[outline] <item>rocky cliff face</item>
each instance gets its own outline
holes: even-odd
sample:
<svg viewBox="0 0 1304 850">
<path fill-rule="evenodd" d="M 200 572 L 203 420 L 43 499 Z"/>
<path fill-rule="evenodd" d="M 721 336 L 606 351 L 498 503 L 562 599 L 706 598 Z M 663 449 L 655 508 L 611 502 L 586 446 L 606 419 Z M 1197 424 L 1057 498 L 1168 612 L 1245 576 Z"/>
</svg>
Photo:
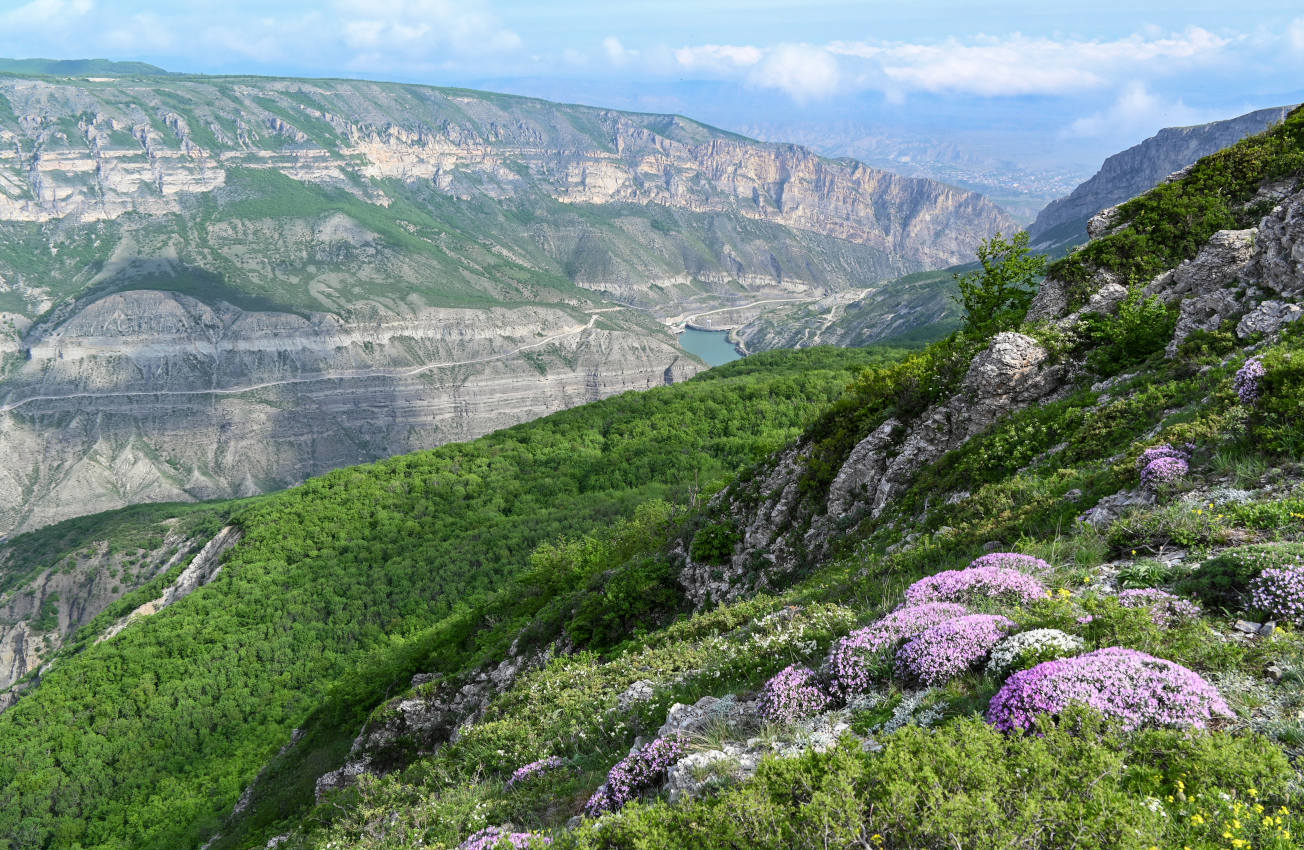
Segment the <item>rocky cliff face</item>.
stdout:
<svg viewBox="0 0 1304 850">
<path fill-rule="evenodd" d="M 183 529 L 168 527 L 157 547 L 130 551 L 114 550 L 107 541 L 99 540 L 68 556 L 62 564 L 43 570 L 31 580 L 0 596 L 0 710 L 6 703 L 6 691 L 18 680 L 35 671 L 64 645 L 69 636 L 88 623 L 108 605 L 130 591 L 183 562 L 201 542 L 190 536 Z M 0 550 L 0 570 L 13 569 L 13 553 Z"/>
<path fill-rule="evenodd" d="M 673 116 L 637 115 L 471 92 L 363 82 L 154 77 L 0 79 L 0 447 L 14 460 L 0 475 L 0 534 L 138 501 L 241 495 L 287 485 L 327 469 L 468 437 L 583 401 L 685 377 L 698 369 L 656 319 L 777 298 L 813 300 L 968 256 L 977 241 L 1013 222 L 978 195 L 926 180 L 899 177 L 852 162 L 824 160 L 797 146 L 761 144 Z"/>
<path fill-rule="evenodd" d="M 0 443 L 7 456 L 25 459 L 0 473 L 0 526 L 7 530 L 36 527 L 65 517 L 143 501 L 174 501 L 246 495 L 287 486 L 325 470 L 470 437 L 611 394 L 683 380 L 702 367 L 679 352 L 668 332 L 659 335 L 616 313 L 586 313 L 554 307 L 425 310 L 412 315 L 348 322 L 329 314 L 250 313 L 221 302 L 213 307 L 183 294 L 142 291 L 120 293 L 93 302 L 59 323 L 34 329 L 25 340 L 24 362 L 7 377 L 0 400 Z"/>
<path fill-rule="evenodd" d="M 1285 106 L 1255 111 L 1229 120 L 1187 127 L 1167 128 L 1139 144 L 1106 159 L 1100 170 L 1066 197 L 1053 202 L 1040 212 L 1029 230 L 1034 244 L 1043 250 L 1070 247 L 1087 241 L 1087 220 L 1100 211 L 1128 200 L 1156 186 L 1166 178 L 1206 156 L 1281 122 L 1293 107 Z"/>
<path fill-rule="evenodd" d="M 787 579 L 804 564 L 826 558 L 844 530 L 881 515 L 913 484 L 918 473 L 1013 413 L 1057 398 L 1082 385 L 1082 366 L 1059 363 L 1033 336 L 1009 331 L 995 336 L 971 361 L 954 394 L 909 417 L 888 416 L 877 423 L 839 461 L 829 486 L 813 493 L 806 475 L 817 446 L 809 442 L 796 444 L 777 458 L 762 478 L 737 483 L 716 496 L 711 504 L 715 521 L 736 531 L 734 547 L 722 562 L 705 563 L 691 557 L 691 540 L 680 546 L 681 582 L 696 605 L 732 600 Z M 1265 199 L 1275 204 L 1255 228 L 1216 231 L 1195 256 L 1153 278 L 1141 292 L 1175 308 L 1178 318 L 1165 354 L 1174 358 L 1182 341 L 1195 332 L 1233 326 L 1240 343 L 1273 336 L 1304 313 L 1304 192 L 1295 177 L 1278 185 L 1264 185 L 1246 207 L 1255 210 Z M 1032 304 L 1025 329 L 1061 339 L 1071 339 L 1086 314 L 1114 314 L 1129 292 L 1107 271 L 1097 270 L 1087 303 L 1072 310 L 1065 283 L 1051 277 L 1044 282 Z M 1081 519 L 1100 524 L 1116 518 L 1118 507 L 1140 503 L 1124 492 L 1088 509 Z M 969 493 L 936 493 L 937 500 L 968 498 Z M 903 546 L 914 543 L 905 533 Z"/>
</svg>

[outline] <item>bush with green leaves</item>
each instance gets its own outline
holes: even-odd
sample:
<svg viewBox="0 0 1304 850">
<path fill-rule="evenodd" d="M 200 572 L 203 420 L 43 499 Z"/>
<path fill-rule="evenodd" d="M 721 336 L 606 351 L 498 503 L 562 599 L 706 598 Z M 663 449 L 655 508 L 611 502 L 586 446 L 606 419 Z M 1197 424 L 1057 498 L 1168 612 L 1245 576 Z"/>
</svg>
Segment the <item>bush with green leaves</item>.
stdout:
<svg viewBox="0 0 1304 850">
<path fill-rule="evenodd" d="M 1114 314 L 1089 314 L 1083 317 L 1078 331 L 1087 350 L 1086 363 L 1089 369 L 1101 376 L 1112 376 L 1143 362 L 1151 356 L 1163 350 L 1171 338 L 1177 319 L 1177 310 L 1162 303 L 1155 297 L 1144 297 L 1139 287 L 1134 287 L 1118 306 Z"/>
<path fill-rule="evenodd" d="M 1246 545 L 1227 549 L 1209 559 L 1176 584 L 1176 592 L 1197 598 L 1206 606 L 1231 610 L 1243 608 L 1247 603 L 1250 583 L 1265 569 L 1292 565 L 1304 561 L 1304 544 L 1288 543 Z"/>
<path fill-rule="evenodd" d="M 999 233 L 979 244 L 977 254 L 981 269 L 954 276 L 959 293 L 957 300 L 962 308 L 964 332 L 977 336 L 987 336 L 1016 327 L 1023 319 L 1036 291 L 1036 284 L 1044 272 L 1046 261 L 1045 256 L 1032 254 L 1028 247 L 1030 234 L 1024 231 L 1007 240 Z"/>
</svg>

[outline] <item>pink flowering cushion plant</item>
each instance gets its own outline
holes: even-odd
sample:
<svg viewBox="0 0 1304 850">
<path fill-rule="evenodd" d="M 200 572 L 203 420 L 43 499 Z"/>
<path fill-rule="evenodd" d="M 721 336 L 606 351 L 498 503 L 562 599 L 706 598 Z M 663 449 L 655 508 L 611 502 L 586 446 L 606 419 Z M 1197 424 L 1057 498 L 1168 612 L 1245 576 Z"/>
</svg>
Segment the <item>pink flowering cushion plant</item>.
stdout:
<svg viewBox="0 0 1304 850">
<path fill-rule="evenodd" d="M 1188 462 L 1184 459 L 1172 457 L 1161 457 L 1149 463 L 1140 473 L 1140 479 L 1143 486 L 1152 488 L 1179 480 L 1187 475 L 1189 471 Z"/>
<path fill-rule="evenodd" d="M 1046 597 L 1047 591 L 1040 581 L 1018 570 L 991 566 L 984 566 L 942 572 L 915 582 L 905 592 L 906 606 L 912 606 L 935 602 L 965 603 L 978 601 L 985 598 L 1013 604 L 1028 604 Z"/>
<path fill-rule="evenodd" d="M 669 768 L 683 757 L 685 750 L 683 738 L 678 735 L 655 739 L 624 758 L 609 771 L 606 783 L 591 796 L 585 807 L 586 814 L 596 816 L 608 811 L 616 811 L 635 798 L 659 785 Z"/>
<path fill-rule="evenodd" d="M 969 564 L 970 569 L 989 567 L 1017 570 L 1028 573 L 1048 573 L 1052 568 L 1050 564 L 1044 560 L 1036 557 L 1019 553 L 994 552 L 979 557 Z"/>
<path fill-rule="evenodd" d="M 1251 605 L 1256 608 L 1270 615 L 1290 622 L 1298 626 L 1304 627 L 1304 566 L 1281 567 L 1266 568 L 1249 585 Z"/>
<path fill-rule="evenodd" d="M 1015 623 L 1004 616 L 977 614 L 951 619 L 929 628 L 907 643 L 898 652 L 896 658 L 896 672 L 902 678 L 929 686 L 940 685 L 968 671 L 986 659 L 992 648 L 1016 628 Z"/>
<path fill-rule="evenodd" d="M 1233 382 L 1233 386 L 1241 402 L 1247 404 L 1257 401 L 1261 394 L 1260 380 L 1266 373 L 1266 368 L 1259 358 L 1255 357 L 1247 360 L 1235 374 Z"/>
<path fill-rule="evenodd" d="M 1142 471 L 1152 463 L 1165 458 L 1180 460 L 1188 463 L 1195 448 L 1191 443 L 1181 447 L 1175 447 L 1168 443 L 1164 443 L 1146 449 L 1139 455 L 1136 464 L 1138 472 Z"/>
<path fill-rule="evenodd" d="M 850 633 L 835 644 L 825 664 L 830 680 L 830 688 L 836 696 L 845 699 L 868 690 L 873 683 L 875 670 L 882 655 L 902 641 L 914 637 L 932 626 L 970 613 L 963 605 L 939 602 L 897 609 L 868 626 Z"/>
<path fill-rule="evenodd" d="M 565 764 L 564 760 L 556 756 L 531 762 L 515 770 L 512 775 L 507 781 L 505 788 L 509 789 L 528 781 L 546 772 L 560 768 Z"/>
<path fill-rule="evenodd" d="M 1205 728 L 1214 717 L 1232 717 L 1231 710 L 1216 689 L 1196 673 L 1180 665 L 1130 649 L 1113 646 L 1079 656 L 1045 662 L 1011 675 L 989 704 L 985 719 L 1001 731 L 1028 731 L 1041 715 L 1059 716 L 1070 704 L 1081 704 L 1121 721 L 1128 730 L 1149 726 Z"/>
<path fill-rule="evenodd" d="M 829 697 L 820 687 L 815 673 L 805 666 L 790 665 L 766 682 L 760 691 L 759 705 L 762 716 L 768 721 L 787 723 L 818 713 L 829 705 Z"/>
<path fill-rule="evenodd" d="M 1200 613 L 1199 606 L 1188 600 L 1165 591 L 1153 588 L 1123 590 L 1118 596 L 1118 601 L 1125 608 L 1149 608 L 1154 624 L 1167 628 L 1195 619 Z"/>
<path fill-rule="evenodd" d="M 513 833 L 498 827 L 488 827 L 477 832 L 468 837 L 463 843 L 459 845 L 458 850 L 496 850 L 500 847 L 505 846 L 518 850 L 534 846 L 544 846 L 552 844 L 552 839 L 546 836 L 529 833 Z"/>
</svg>

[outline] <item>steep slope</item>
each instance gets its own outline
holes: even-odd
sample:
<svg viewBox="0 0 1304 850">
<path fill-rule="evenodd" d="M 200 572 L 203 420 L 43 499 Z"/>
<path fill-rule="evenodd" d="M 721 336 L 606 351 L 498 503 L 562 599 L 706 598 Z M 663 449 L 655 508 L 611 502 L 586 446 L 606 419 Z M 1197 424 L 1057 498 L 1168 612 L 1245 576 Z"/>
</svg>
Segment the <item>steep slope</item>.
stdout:
<svg viewBox="0 0 1304 850">
<path fill-rule="evenodd" d="M 1150 138 L 1105 160 L 1100 170 L 1066 197 L 1052 202 L 1043 209 L 1028 229 L 1035 247 L 1042 251 L 1059 252 L 1087 241 L 1087 221 L 1097 213 L 1141 194 L 1197 160 L 1279 123 L 1293 107 L 1286 106 L 1259 110 L 1227 120 L 1186 127 L 1165 128 Z"/>
<path fill-rule="evenodd" d="M 244 537 L 227 552 L 214 579 L 154 614 L 172 572 L 126 595 L 74 633 L 40 676 L 0 717 L 0 837 L 42 847 L 197 847 L 210 837 L 264 764 L 324 701 L 305 745 L 307 802 L 317 776 L 337 765 L 369 709 L 428 664 L 431 650 L 452 666 L 474 657 L 478 606 L 519 574 L 534 572 L 547 586 L 564 588 L 577 577 L 530 556 L 537 546 L 564 535 L 576 546 L 600 551 L 601 528 L 627 517 L 638 541 L 663 531 L 672 514 L 663 497 L 690 504 L 737 468 L 755 462 L 800 431 L 864 365 L 890 358 L 893 352 L 827 351 L 759 355 L 688 382 L 591 404 L 479 439 L 330 474 L 292 490 L 224 508 Z M 57 573 L 66 560 L 54 527 L 15 538 L 7 545 L 28 555 L 31 565 L 13 578 L 15 597 L 39 587 L 47 561 Z M 650 603 L 666 600 L 671 577 L 652 568 L 636 591 Z M 70 536 L 64 546 L 89 549 L 92 533 Z M 542 602 L 546 592 L 517 596 L 523 607 Z M 304 791 L 303 783 L 285 781 L 277 792 Z M 459 632 L 471 642 L 459 649 L 447 642 Z M 168 545 L 144 553 L 150 565 Z"/>
<path fill-rule="evenodd" d="M 702 365 L 684 354 L 659 320 L 684 312 L 783 298 L 808 299 L 878 284 L 906 272 L 953 263 L 1010 220 L 982 197 L 950 187 L 818 157 L 796 146 L 758 143 L 673 116 L 633 114 L 468 91 L 353 81 L 127 76 L 103 79 L 0 76 L 0 450 L 17 461 L 0 474 L 0 531 L 28 529 L 78 513 L 137 502 L 241 496 L 285 486 L 328 469 L 469 437 L 573 404 L 689 377 Z"/>
<path fill-rule="evenodd" d="M 1304 400 L 1304 266 L 1304 112 L 1294 112 L 1280 127 L 1199 162 L 1188 175 L 1120 208 L 1114 231 L 1054 267 L 1028 319 L 985 339 L 956 335 L 901 363 L 871 368 L 792 445 L 751 469 L 665 536 L 620 529 L 596 546 L 555 546 L 468 620 L 455 639 L 469 660 L 449 664 L 433 635 L 428 668 L 376 709 L 354 742 L 343 770 L 326 775 L 313 813 L 291 816 L 278 787 L 305 766 L 293 738 L 245 797 L 218 846 L 324 848 L 543 846 L 579 847 L 1066 847 L 1097 836 L 1113 847 L 1296 847 L 1300 830 L 1301 586 L 1304 433 L 1298 415 Z M 687 598 L 648 599 L 648 574 L 670 568 Z M 1191 226 L 1192 205 L 1209 215 Z"/>
</svg>

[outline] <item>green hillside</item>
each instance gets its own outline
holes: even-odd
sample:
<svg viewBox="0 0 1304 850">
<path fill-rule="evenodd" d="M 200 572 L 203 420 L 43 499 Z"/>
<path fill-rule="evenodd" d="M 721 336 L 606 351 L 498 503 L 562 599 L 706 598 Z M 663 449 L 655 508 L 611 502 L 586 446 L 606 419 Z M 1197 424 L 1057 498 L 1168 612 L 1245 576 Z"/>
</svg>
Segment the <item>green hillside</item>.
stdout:
<svg viewBox="0 0 1304 850">
<path fill-rule="evenodd" d="M 57 663 L 36 687 L 0 717 L 0 738 L 8 755 L 0 769 L 0 832 L 29 847 L 173 847 L 193 843 L 216 828 L 259 768 L 324 699 L 344 702 L 330 732 L 350 738 L 370 707 L 431 662 L 456 666 L 475 648 L 452 649 L 446 635 L 473 626 L 483 601 L 526 567 L 540 542 L 591 534 L 653 500 L 683 502 L 718 487 L 733 468 L 757 462 L 796 434 L 863 366 L 895 356 L 894 351 L 823 351 L 771 355 L 736 364 L 685 384 L 625 395 L 457 445 L 331 474 L 286 492 L 251 501 L 236 509 L 229 520 L 247 533 L 216 581 L 163 612 Z M 96 636 L 121 613 L 116 607 L 85 628 Z M 328 756 L 339 757 L 339 741 L 328 741 Z M 25 551 L 30 534 L 9 544 Z"/>
</svg>

